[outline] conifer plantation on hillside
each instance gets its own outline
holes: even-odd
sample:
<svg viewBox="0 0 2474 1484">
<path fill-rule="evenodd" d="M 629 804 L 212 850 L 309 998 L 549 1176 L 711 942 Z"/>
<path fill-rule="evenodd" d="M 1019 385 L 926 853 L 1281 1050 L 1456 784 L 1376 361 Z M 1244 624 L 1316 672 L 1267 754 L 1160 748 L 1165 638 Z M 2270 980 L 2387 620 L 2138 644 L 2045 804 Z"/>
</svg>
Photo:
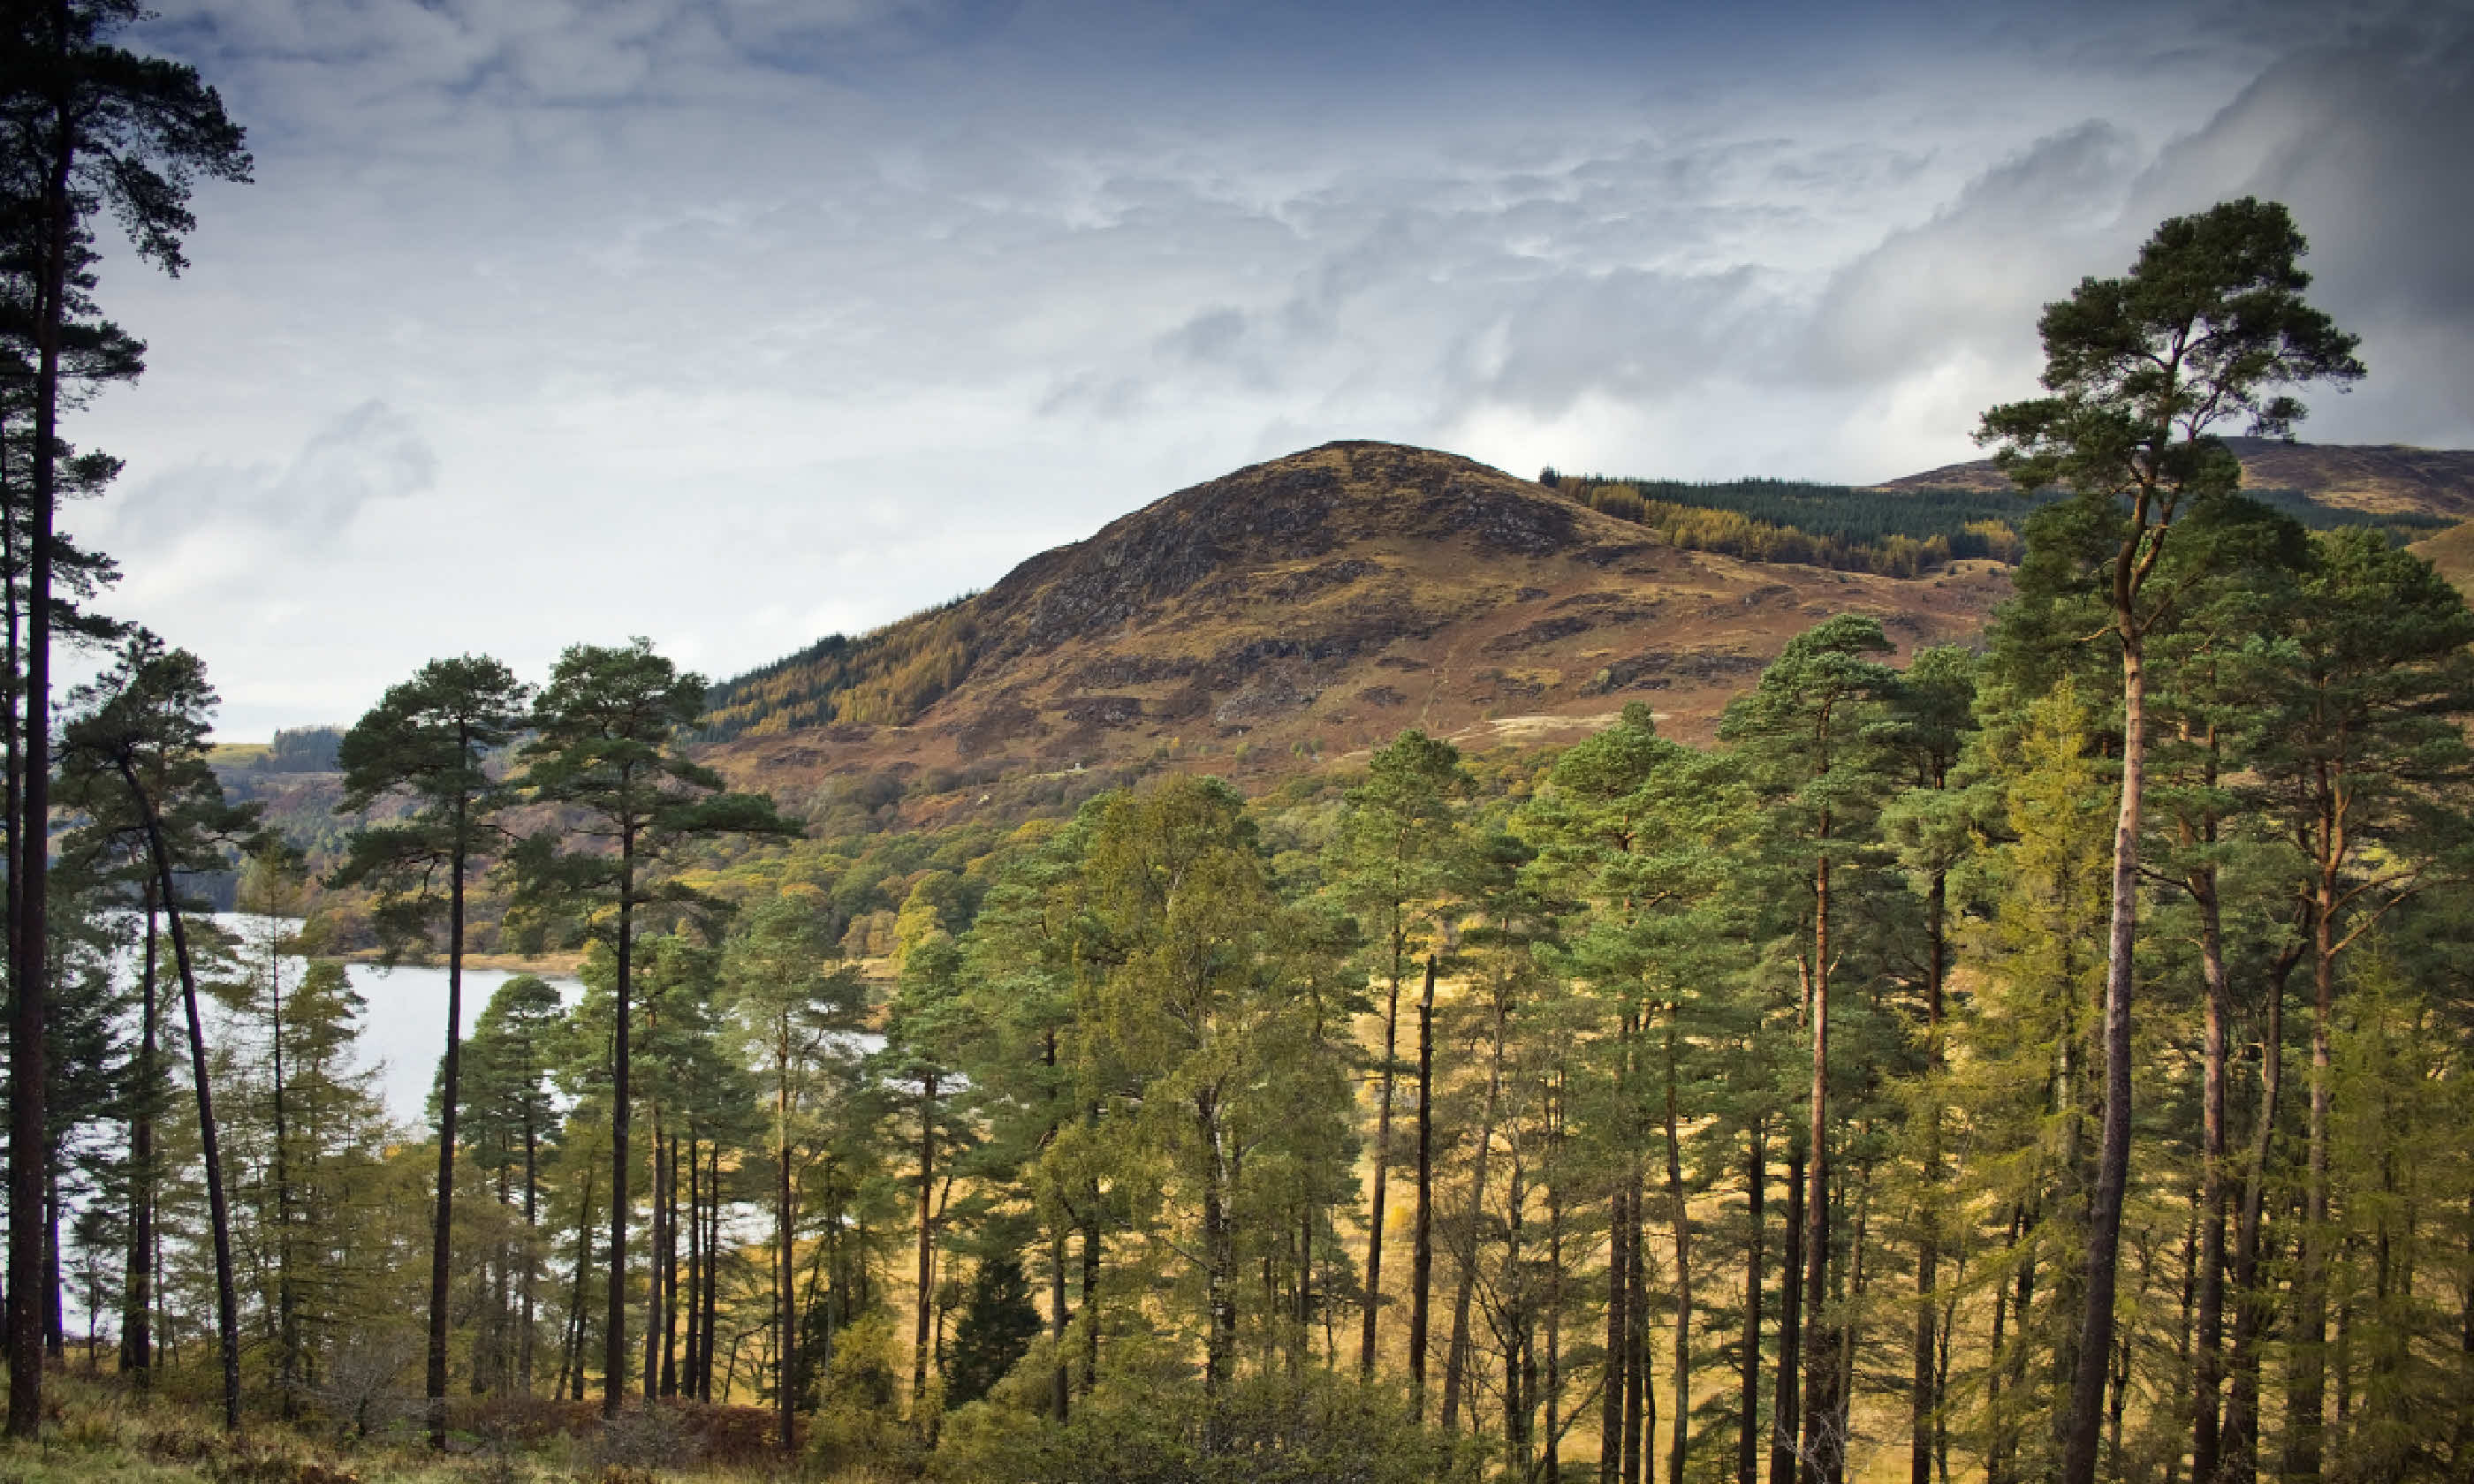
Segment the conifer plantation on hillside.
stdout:
<svg viewBox="0 0 2474 1484">
<path fill-rule="evenodd" d="M 1933 493 L 1556 477 L 1551 493 L 1464 461 L 1374 443 L 1336 443 L 1199 488 L 920 619 L 713 688 L 647 642 L 572 645 L 537 677 L 478 654 L 438 658 L 349 726 L 217 750 L 206 661 L 104 610 L 117 569 L 58 528 L 62 497 L 108 488 L 117 463 L 61 441 L 60 412 L 139 369 L 141 347 L 97 307 L 103 231 L 177 271 L 194 182 L 247 178 L 240 131 L 194 70 L 122 51 L 128 5 L 10 6 L 0 36 L 0 445 L 9 667 L 9 1429 L 0 1477 L 262 1480 L 752 1476 L 1096 1484 L 1225 1480 L 2312 1484 L 2474 1478 L 2474 610 L 2405 540 L 2430 517 L 2249 490 L 2229 435 L 2289 435 L 2316 391 L 2363 376 L 2353 337 L 2310 303 L 2304 240 L 2282 205 L 2244 199 L 2164 222 L 2122 276 L 2089 279 L 2044 312 L 2044 395 L 1988 410 L 1978 432 L 2016 491 L 1952 483 Z M 1382 563 L 1331 552 L 1379 536 L 1386 582 L 1456 571 L 1499 657 L 1592 633 L 1530 575 L 1585 571 L 1603 628 L 1678 623 L 1614 584 L 1706 578 L 1695 620 L 1792 597 L 1793 631 L 1683 678 L 1614 662 L 1564 679 L 1568 737 L 1410 726 L 1374 698 L 1380 744 L 1326 759 L 1300 739 L 1277 771 L 1177 745 L 1088 768 L 1037 752 L 1040 703 L 1088 740 L 1154 705 L 1225 740 L 1316 702 L 1259 665 L 1389 658 L 1468 614 L 1325 603 Z M 449 989 L 426 1114 L 393 1117 L 362 1055 L 369 1006 L 352 957 L 443 961 Z M 1290 612 L 1367 621 L 1312 642 L 1200 622 L 1259 575 Z M 902 767 L 765 776 L 785 746 L 851 728 Z M 1960 599 L 1883 608 L 1967 560 L 2004 565 L 1989 625 Z M 1075 653 L 1077 635 L 1150 628 L 1170 604 L 1194 654 Z M 987 771 L 936 778 L 925 750 L 952 744 Z M 480 994 L 474 957 L 531 963 Z M 94 678 L 59 685 L 54 657 L 76 645 Z M 1263 503 L 1212 527 L 1230 491 Z"/>
</svg>

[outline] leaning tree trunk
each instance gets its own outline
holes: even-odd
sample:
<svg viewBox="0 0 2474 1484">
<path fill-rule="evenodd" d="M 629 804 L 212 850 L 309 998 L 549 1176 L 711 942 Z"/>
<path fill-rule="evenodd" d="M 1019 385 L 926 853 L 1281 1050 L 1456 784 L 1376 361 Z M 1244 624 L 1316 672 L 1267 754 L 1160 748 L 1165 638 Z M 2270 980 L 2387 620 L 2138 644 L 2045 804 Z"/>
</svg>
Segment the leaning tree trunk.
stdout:
<svg viewBox="0 0 2474 1484">
<path fill-rule="evenodd" d="M 1400 992 L 1399 953 L 1395 952 L 1386 1000 L 1372 1184 L 1370 1195 L 1365 1304 L 1363 1315 L 1359 1365 L 1361 1378 L 1371 1378 L 1376 1356 L 1378 1313 L 1381 1305 L 1382 1260 L 1387 1211 L 1388 1170 L 1391 1160 L 1397 1026 Z"/>
<path fill-rule="evenodd" d="M 122 774 L 142 813 L 181 979 L 199 1120 L 203 1162 L 206 1178 L 217 1285 L 217 1315 L 223 1380 L 225 1427 L 231 1432 L 240 1427 L 240 1376 L 236 1290 L 233 1277 L 230 1221 L 194 969 L 160 823 L 132 771 L 124 764 Z"/>
</svg>

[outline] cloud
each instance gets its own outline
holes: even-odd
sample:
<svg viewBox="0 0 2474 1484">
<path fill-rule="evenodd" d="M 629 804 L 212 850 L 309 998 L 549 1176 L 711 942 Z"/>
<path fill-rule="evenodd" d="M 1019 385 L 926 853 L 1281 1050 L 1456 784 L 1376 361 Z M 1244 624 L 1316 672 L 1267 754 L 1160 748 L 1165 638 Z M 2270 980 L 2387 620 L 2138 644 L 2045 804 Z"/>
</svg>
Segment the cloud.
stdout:
<svg viewBox="0 0 2474 1484">
<path fill-rule="evenodd" d="M 2269 68 L 2203 130 L 2168 149 L 2135 187 L 2129 211 L 2142 218 L 2193 210 L 2229 196 L 2255 195 L 2287 203 L 2312 245 L 2313 299 L 2365 339 L 2362 353 L 2371 374 L 2359 392 L 2341 400 L 2324 396 L 2308 437 L 2474 443 L 2474 376 L 2467 371 L 2466 347 L 2474 343 L 2474 276 L 2466 270 L 2465 246 L 2474 233 L 2474 27 L 2460 25 L 2454 35 L 2391 36 L 2375 45 L 2306 52 Z"/>
<path fill-rule="evenodd" d="M 160 550 L 206 531 L 220 542 L 243 539 L 297 557 L 329 551 L 358 515 L 377 503 L 409 499 L 435 487 L 439 457 L 415 423 L 381 402 L 371 400 L 352 408 L 317 428 L 286 464 L 244 466 L 193 465 L 146 476 L 109 505 L 109 537 L 114 547 L 135 554 Z"/>
</svg>

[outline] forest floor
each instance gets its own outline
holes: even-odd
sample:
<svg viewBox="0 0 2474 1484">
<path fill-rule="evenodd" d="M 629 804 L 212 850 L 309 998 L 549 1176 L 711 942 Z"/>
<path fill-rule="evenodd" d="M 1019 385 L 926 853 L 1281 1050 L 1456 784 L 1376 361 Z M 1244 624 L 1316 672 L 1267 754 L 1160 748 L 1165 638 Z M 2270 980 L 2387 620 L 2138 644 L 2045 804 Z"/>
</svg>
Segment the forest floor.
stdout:
<svg viewBox="0 0 2474 1484">
<path fill-rule="evenodd" d="M 521 1443 L 496 1443 L 459 1432 L 445 1456 L 430 1451 L 414 1432 L 402 1427 L 360 1441 L 327 1441 L 300 1428 L 255 1417 L 237 1438 L 223 1431 L 212 1409 L 158 1397 L 142 1397 L 109 1379 L 56 1373 L 48 1379 L 45 1426 L 34 1442 L 0 1442 L 0 1484 L 663 1484 L 672 1480 L 710 1484 L 750 1484 L 783 1477 L 774 1465 L 671 1464 L 662 1454 L 685 1437 L 675 1414 L 630 1412 L 627 1422 L 597 1437 L 556 1434 Z"/>
</svg>

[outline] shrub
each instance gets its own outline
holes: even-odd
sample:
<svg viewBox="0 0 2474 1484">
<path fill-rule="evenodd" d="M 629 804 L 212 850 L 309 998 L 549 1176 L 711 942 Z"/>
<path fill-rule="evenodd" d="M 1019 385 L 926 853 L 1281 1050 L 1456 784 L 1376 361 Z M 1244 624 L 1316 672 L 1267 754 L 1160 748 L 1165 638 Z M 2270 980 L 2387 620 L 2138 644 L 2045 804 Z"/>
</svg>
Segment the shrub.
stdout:
<svg viewBox="0 0 2474 1484">
<path fill-rule="evenodd" d="M 1007 1400 L 1008 1387 L 953 1416 L 933 1461 L 934 1476 L 954 1484 L 1401 1484 L 1475 1478 L 1474 1457 L 1455 1462 L 1446 1438 L 1414 1422 L 1397 1388 L 1319 1372 L 1297 1377 L 1267 1375 L 1233 1384 L 1216 1419 L 1207 1417 L 1192 1376 L 1165 1376 L 1152 1368 L 1138 1368 L 1104 1382 L 1094 1395 L 1078 1399 L 1069 1422 L 1060 1427 Z"/>
</svg>

